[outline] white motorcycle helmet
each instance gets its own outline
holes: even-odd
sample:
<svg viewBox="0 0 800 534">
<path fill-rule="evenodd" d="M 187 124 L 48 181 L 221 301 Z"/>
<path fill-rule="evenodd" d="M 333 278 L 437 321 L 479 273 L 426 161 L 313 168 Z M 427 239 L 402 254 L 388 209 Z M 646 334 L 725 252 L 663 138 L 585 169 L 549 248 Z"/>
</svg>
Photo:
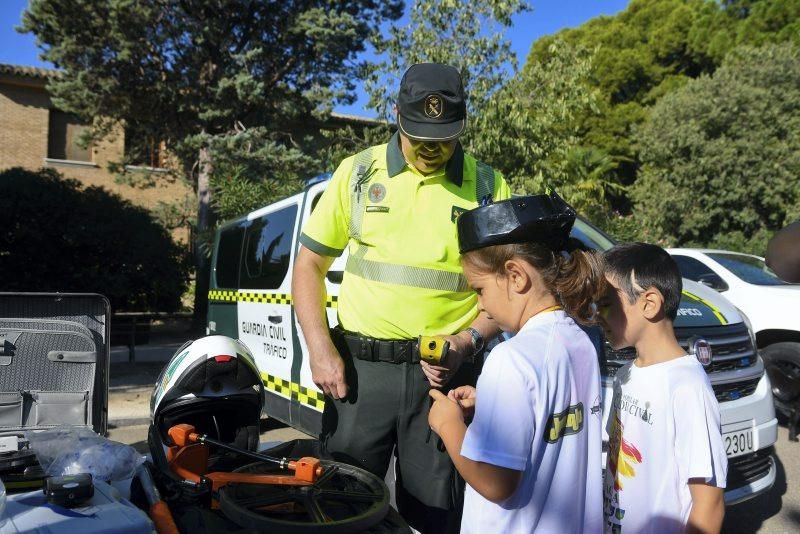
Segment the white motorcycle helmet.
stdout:
<svg viewBox="0 0 800 534">
<path fill-rule="evenodd" d="M 226 336 L 216 335 L 187 342 L 175 354 L 161 372 L 151 396 L 150 411 L 151 424 L 148 434 L 148 441 L 154 463 L 163 471 L 168 471 L 167 454 L 169 443 L 168 431 L 172 426 L 183 423 L 194 425 L 198 433 L 247 450 L 256 451 L 258 447 L 260 415 L 264 404 L 263 385 L 253 355 L 247 347 L 239 341 Z"/>
</svg>

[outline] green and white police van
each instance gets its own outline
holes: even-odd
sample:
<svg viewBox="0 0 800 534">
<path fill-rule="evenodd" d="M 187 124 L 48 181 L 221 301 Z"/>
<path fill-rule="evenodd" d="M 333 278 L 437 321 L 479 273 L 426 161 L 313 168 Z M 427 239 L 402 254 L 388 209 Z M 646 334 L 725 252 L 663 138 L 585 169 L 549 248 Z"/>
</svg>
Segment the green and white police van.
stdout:
<svg viewBox="0 0 800 534">
<path fill-rule="evenodd" d="M 295 314 L 291 292 L 291 272 L 299 247 L 300 231 L 329 182 L 329 174 L 310 181 L 304 192 L 254 211 L 220 226 L 215 236 L 210 285 L 207 333 L 227 335 L 239 339 L 249 347 L 256 358 L 266 390 L 265 414 L 313 435 L 319 434 L 325 398 L 312 381 L 307 347 Z M 777 426 L 770 385 L 747 318 L 716 291 L 684 278 L 684 294 L 675 324 L 676 336 L 685 349 L 703 362 L 720 405 L 723 439 L 729 459 L 729 469 L 725 499 L 728 504 L 743 501 L 768 490 L 777 478 L 773 446 L 777 438 Z M 602 342 L 599 328 L 591 332 L 599 348 L 603 379 L 604 415 L 609 413 L 614 373 L 635 355 L 632 349 L 614 351 Z M 346 252 L 331 265 L 325 281 L 328 296 L 326 306 L 329 324 L 335 325 L 338 292 L 346 262 Z M 590 248 L 604 250 L 613 246 L 613 240 L 579 217 L 572 234 Z"/>
</svg>

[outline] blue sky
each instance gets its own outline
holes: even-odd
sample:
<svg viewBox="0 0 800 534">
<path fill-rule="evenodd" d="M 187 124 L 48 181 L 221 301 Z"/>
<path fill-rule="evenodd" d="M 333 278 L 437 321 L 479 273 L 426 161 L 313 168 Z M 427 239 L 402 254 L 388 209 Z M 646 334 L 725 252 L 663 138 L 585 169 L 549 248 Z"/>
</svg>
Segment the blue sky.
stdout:
<svg viewBox="0 0 800 534">
<path fill-rule="evenodd" d="M 575 27 L 592 18 L 602 15 L 612 15 L 624 9 L 629 0 L 528 0 L 534 10 L 514 17 L 513 26 L 506 33 L 521 67 L 532 44 L 538 37 L 554 33 L 565 27 Z M 35 44 L 35 40 L 31 34 L 20 34 L 13 29 L 20 23 L 21 14 L 27 5 L 27 0 L 0 0 L 0 63 L 30 66 L 50 67 L 47 63 L 41 61 L 38 56 L 39 51 Z M 368 98 L 359 90 L 358 100 L 353 105 L 337 107 L 336 111 L 359 115 L 374 115 L 371 111 L 362 109 Z M 408 5 L 412 0 L 405 0 Z"/>
</svg>

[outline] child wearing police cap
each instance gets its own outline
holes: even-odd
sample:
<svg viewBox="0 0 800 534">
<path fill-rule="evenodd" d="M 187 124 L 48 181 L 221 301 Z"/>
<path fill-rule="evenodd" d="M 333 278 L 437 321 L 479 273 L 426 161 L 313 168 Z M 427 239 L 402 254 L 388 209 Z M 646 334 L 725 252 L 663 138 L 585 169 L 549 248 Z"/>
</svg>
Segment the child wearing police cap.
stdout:
<svg viewBox="0 0 800 534">
<path fill-rule="evenodd" d="M 462 214 L 458 221 L 458 236 L 465 277 L 478 296 L 480 309 L 488 313 L 503 330 L 517 334 L 494 348 L 487 358 L 475 389 L 467 385 L 453 390 L 446 396 L 434 389 L 429 393 L 434 400 L 428 423 L 440 437 L 460 474 L 467 483 L 461 532 L 597 532 L 602 530 L 602 488 L 600 376 L 596 350 L 586 333 L 575 322 L 590 323 L 595 317 L 594 301 L 601 296 L 605 285 L 601 262 L 593 253 L 573 249 L 569 236 L 576 214 L 555 193 L 497 202 Z M 475 416 L 467 428 L 464 417 Z"/>
</svg>

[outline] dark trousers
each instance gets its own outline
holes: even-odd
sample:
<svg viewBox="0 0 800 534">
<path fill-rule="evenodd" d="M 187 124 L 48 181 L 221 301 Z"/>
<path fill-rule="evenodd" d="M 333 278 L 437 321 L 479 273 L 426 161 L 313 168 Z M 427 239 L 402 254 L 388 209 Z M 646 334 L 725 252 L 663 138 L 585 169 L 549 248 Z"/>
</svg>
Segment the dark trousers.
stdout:
<svg viewBox="0 0 800 534">
<path fill-rule="evenodd" d="M 399 512 L 408 523 L 417 530 L 424 533 L 459 532 L 463 500 L 463 480 L 458 476 L 448 455 L 436 434 L 430 432 L 427 420 L 430 406 L 429 394 L 430 386 L 418 364 L 402 363 L 372 362 L 351 358 L 346 348 L 336 343 L 346 363 L 347 381 L 350 389 L 346 400 L 336 401 L 327 397 L 323 417 L 323 441 L 327 450 L 335 459 L 362 467 L 380 477 L 385 476 L 393 449 L 397 457 L 396 467 L 397 473 L 396 496 Z M 474 383 L 475 371 L 465 363 L 447 387 Z"/>
</svg>

